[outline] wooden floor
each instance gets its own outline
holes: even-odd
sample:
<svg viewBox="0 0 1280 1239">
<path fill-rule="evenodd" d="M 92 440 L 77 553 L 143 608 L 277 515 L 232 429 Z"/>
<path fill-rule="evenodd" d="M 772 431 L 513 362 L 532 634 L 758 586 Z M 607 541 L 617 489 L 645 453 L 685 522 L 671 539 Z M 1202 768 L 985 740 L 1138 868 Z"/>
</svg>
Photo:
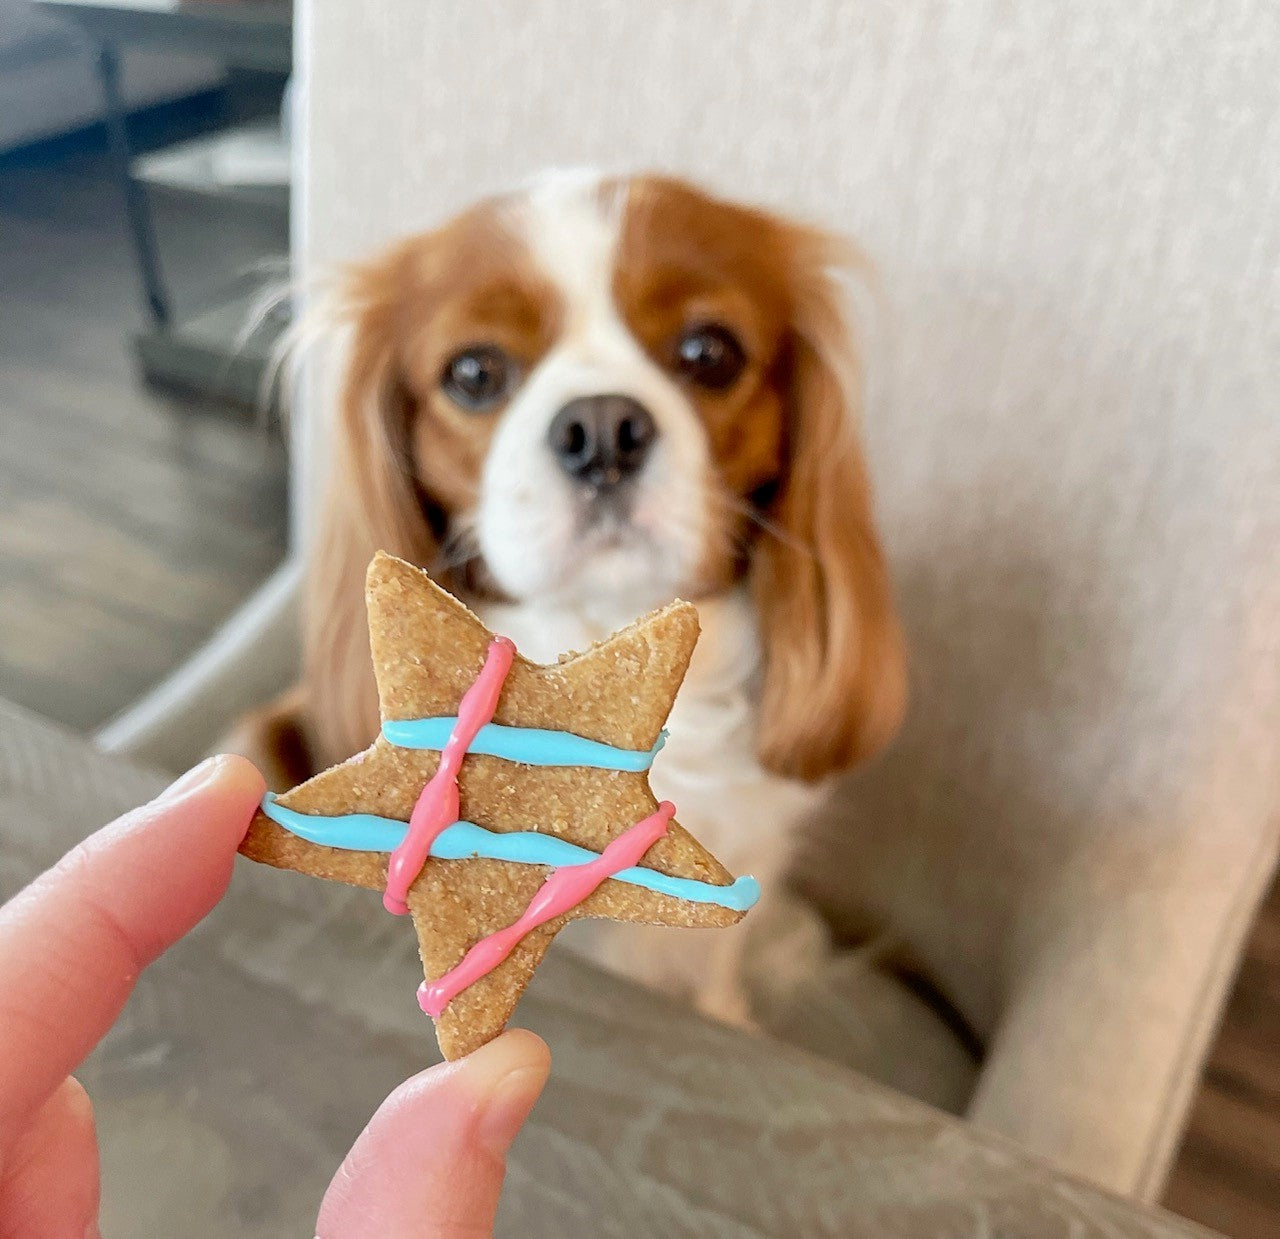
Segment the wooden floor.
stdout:
<svg viewBox="0 0 1280 1239">
<path fill-rule="evenodd" d="M 137 283 L 119 206 L 119 193 L 100 156 L 82 154 L 46 167 L 0 168 L 0 693 L 80 730 L 96 726 L 130 702 L 188 655 L 282 558 L 286 528 L 285 458 L 278 434 L 266 434 L 248 418 L 143 390 L 135 377 L 127 337 L 142 321 Z M 284 221 L 266 212 L 250 218 L 212 200 L 156 199 L 158 231 L 167 274 L 180 307 L 259 259 L 286 248 Z"/>
<path fill-rule="evenodd" d="M 77 728 L 92 728 L 135 697 L 197 645 L 280 558 L 285 536 L 284 458 L 280 445 L 240 419 L 201 411 L 143 390 L 134 379 L 124 337 L 139 320 L 134 276 L 112 186 L 99 159 L 82 157 L 65 166 L 0 173 L 0 693 Z M 1253 936 L 1168 1193 L 1168 1206 L 1238 1237 L 1280 1236 L 1280 893 L 1273 892 Z M 194 289 L 284 245 L 278 221 L 247 221 L 213 204 L 160 202 L 160 231 L 174 289 Z"/>
<path fill-rule="evenodd" d="M 1191 1116 L 1190 1124 L 1166 1197 L 1166 1206 L 1231 1235 L 1256 1239 L 1280 1237 L 1280 888 L 1278 884 L 1270 893 L 1257 922 Z"/>
</svg>

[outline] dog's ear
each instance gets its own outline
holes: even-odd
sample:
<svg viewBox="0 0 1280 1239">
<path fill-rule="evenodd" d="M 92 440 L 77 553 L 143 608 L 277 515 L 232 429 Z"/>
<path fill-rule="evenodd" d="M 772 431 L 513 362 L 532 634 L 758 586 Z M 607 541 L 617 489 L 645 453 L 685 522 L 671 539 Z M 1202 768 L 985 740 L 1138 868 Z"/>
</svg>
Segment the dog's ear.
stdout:
<svg viewBox="0 0 1280 1239">
<path fill-rule="evenodd" d="M 369 745 L 378 732 L 379 716 L 366 621 L 364 587 L 366 569 L 375 552 L 382 549 L 414 563 L 434 564 L 440 549 L 420 496 L 409 442 L 414 403 L 399 371 L 396 329 L 407 252 L 403 245 L 371 262 L 350 269 L 327 314 L 348 339 L 339 396 L 326 423 L 327 477 L 309 551 L 304 617 L 304 673 L 306 705 L 321 765 L 332 764 Z"/>
<path fill-rule="evenodd" d="M 828 238 L 798 231 L 793 246 L 794 293 L 789 363 L 787 441 L 782 477 L 768 512 L 781 536 L 762 535 L 752 556 L 751 579 L 761 626 L 764 661 L 759 751 L 763 765 L 780 774 L 812 781 L 848 768 L 876 754 L 895 734 L 905 709 L 906 683 L 903 641 L 876 527 L 858 427 L 862 401 L 862 372 L 845 291 L 838 282 L 835 268 L 860 261 Z"/>
</svg>

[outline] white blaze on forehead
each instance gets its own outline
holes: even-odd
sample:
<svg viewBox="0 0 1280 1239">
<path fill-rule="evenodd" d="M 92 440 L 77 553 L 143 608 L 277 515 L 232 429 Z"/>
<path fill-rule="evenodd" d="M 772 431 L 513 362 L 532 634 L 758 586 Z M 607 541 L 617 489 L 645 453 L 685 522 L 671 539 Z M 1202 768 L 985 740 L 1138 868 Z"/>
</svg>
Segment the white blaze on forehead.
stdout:
<svg viewBox="0 0 1280 1239">
<path fill-rule="evenodd" d="M 617 317 L 612 294 L 614 263 L 625 210 L 626 192 L 624 181 L 606 190 L 599 174 L 584 169 L 546 172 L 529 186 L 517 210 L 519 223 L 534 260 L 562 295 L 567 334 Z"/>
<path fill-rule="evenodd" d="M 613 285 L 620 239 L 626 223 L 626 181 L 605 185 L 599 173 L 557 170 L 535 179 L 507 208 L 507 222 L 558 294 L 560 321 L 554 344 L 529 374 L 504 413 L 486 459 L 476 526 L 483 553 L 500 586 L 516 597 L 618 594 L 619 606 L 642 608 L 669 599 L 698 566 L 707 519 L 707 440 L 699 418 L 680 387 L 652 360 L 628 328 L 614 298 Z M 596 553 L 581 520 L 581 492 L 562 472 L 549 445 L 549 428 L 558 411 L 575 398 L 603 394 L 628 394 L 649 409 L 659 434 L 635 486 L 629 537 L 623 546 Z"/>
<path fill-rule="evenodd" d="M 512 209 L 512 226 L 524 239 L 533 261 L 559 294 L 562 319 L 556 342 L 531 377 L 531 386 L 546 392 L 555 388 L 565 401 L 580 396 L 614 392 L 631 395 L 646 405 L 665 434 L 697 429 L 697 418 L 683 393 L 646 352 L 626 324 L 613 295 L 619 245 L 626 225 L 628 188 L 625 180 L 606 181 L 597 173 L 582 169 L 548 171 L 532 181 Z"/>
<path fill-rule="evenodd" d="M 531 185 L 517 211 L 517 223 L 533 260 L 559 293 L 562 322 L 557 342 L 540 368 L 551 373 L 565 389 L 566 398 L 617 391 L 659 403 L 670 394 L 660 389 L 667 382 L 626 327 L 614 299 L 613 284 L 618 249 L 626 214 L 627 188 L 623 180 L 606 186 L 598 174 L 575 170 L 546 173 Z"/>
</svg>

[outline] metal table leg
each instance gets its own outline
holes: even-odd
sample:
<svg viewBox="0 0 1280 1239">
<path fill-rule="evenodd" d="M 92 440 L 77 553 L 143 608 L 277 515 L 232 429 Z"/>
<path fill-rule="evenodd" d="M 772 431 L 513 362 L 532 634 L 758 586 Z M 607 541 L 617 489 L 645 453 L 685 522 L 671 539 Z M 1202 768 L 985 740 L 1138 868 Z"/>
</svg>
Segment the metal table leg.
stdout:
<svg viewBox="0 0 1280 1239">
<path fill-rule="evenodd" d="M 119 79 L 119 62 L 115 48 L 107 43 L 100 43 L 95 60 L 102 90 L 108 139 L 124 197 L 127 219 L 147 305 L 156 327 L 168 326 L 171 318 L 169 301 L 162 277 L 149 198 L 145 188 L 132 174 L 131 163 L 132 158 Z"/>
</svg>

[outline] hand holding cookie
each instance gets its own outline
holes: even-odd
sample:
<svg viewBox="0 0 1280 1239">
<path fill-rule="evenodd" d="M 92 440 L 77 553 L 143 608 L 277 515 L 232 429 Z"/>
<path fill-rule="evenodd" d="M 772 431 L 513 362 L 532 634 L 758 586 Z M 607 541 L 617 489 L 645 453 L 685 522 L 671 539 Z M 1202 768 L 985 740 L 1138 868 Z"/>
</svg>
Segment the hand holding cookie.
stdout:
<svg viewBox="0 0 1280 1239">
<path fill-rule="evenodd" d="M 100 1187 L 97 1143 L 90 1100 L 71 1074 L 115 1022 L 141 970 L 198 923 L 224 894 L 231 876 L 233 859 L 264 790 L 260 776 L 246 761 L 222 757 L 195 769 L 152 802 L 97 832 L 0 910 L 0 990 L 5 1000 L 0 1028 L 0 1217 L 12 1236 L 96 1235 Z M 536 1099 L 549 1068 L 546 1047 L 530 1033 L 509 1033 L 462 1062 L 424 1072 L 396 1090 L 363 1132 L 325 1197 L 317 1232 L 324 1237 L 425 1233 L 482 1233 L 493 1223 L 507 1147 Z"/>
</svg>

